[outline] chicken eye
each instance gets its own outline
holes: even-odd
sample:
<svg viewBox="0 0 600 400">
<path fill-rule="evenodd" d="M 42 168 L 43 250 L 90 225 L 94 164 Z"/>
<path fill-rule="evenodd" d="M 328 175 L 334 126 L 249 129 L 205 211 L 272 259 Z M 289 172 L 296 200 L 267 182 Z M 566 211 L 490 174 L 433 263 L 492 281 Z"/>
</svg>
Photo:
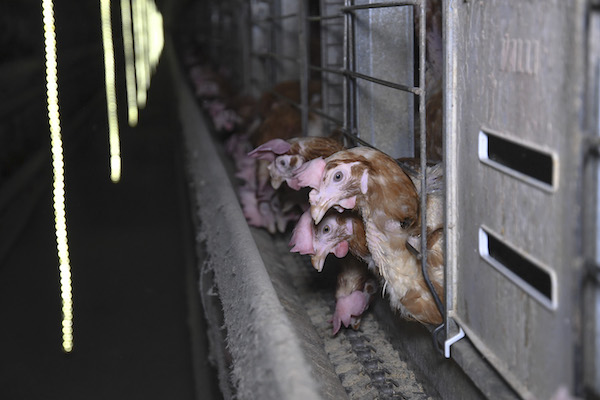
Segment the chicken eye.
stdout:
<svg viewBox="0 0 600 400">
<path fill-rule="evenodd" d="M 285 158 L 284 160 L 283 158 L 279 160 L 280 167 L 281 165 L 282 167 L 286 165 Z"/>
<path fill-rule="evenodd" d="M 326 234 L 330 232 L 330 228 L 329 225 L 326 225 L 324 226 L 322 231 Z"/>
<path fill-rule="evenodd" d="M 333 181 L 335 182 L 339 182 L 341 181 L 343 177 L 343 173 L 341 171 L 337 171 L 334 175 L 333 177 Z"/>
</svg>

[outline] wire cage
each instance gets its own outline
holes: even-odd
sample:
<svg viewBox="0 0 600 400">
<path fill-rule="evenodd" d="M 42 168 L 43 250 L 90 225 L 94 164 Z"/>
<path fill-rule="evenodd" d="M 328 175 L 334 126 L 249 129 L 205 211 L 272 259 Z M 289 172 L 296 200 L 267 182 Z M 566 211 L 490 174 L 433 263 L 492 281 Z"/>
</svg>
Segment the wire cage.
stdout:
<svg viewBox="0 0 600 400">
<path fill-rule="evenodd" d="M 327 132 L 340 131 L 349 145 L 373 146 L 395 158 L 414 157 L 419 158 L 421 188 L 425 188 L 428 162 L 443 162 L 445 182 L 445 295 L 438 303 L 445 322 L 432 331 L 435 348 L 451 358 L 486 397 L 493 398 L 494 390 L 508 382 L 507 397 L 550 398 L 562 387 L 577 395 L 598 393 L 598 309 L 598 162 L 598 6 L 588 1 L 557 2 L 533 1 L 524 3 L 415 0 L 402 1 L 324 0 L 318 1 L 242 0 L 211 2 L 204 7 L 201 32 L 210 49 L 212 62 L 234 66 L 243 91 L 257 95 L 284 80 L 300 81 L 300 102 L 288 100 L 301 111 L 304 135 L 308 134 L 309 115 L 319 115 Z M 427 263 L 426 196 L 421 196 L 422 240 L 420 249 L 423 265 Z M 310 98 L 309 85 L 316 80 L 320 85 L 319 98 Z M 491 370 L 494 382 L 478 371 Z"/>
</svg>

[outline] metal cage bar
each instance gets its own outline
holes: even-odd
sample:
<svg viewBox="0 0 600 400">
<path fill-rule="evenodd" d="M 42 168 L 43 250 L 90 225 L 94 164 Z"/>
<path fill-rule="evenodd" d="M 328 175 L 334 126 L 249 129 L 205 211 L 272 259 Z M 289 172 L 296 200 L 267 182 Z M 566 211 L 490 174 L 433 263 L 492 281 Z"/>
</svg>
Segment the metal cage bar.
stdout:
<svg viewBox="0 0 600 400">
<path fill-rule="evenodd" d="M 359 10 L 366 10 L 380 8 L 396 7 L 407 6 L 417 6 L 422 2 L 419 0 L 415 0 L 413 1 L 409 1 L 378 3 L 363 4 L 357 5 L 352 5 L 346 6 L 341 9 L 342 12 L 349 12 Z"/>
<path fill-rule="evenodd" d="M 418 106 L 420 141 L 420 155 L 421 170 L 420 177 L 421 185 L 420 214 L 421 222 L 421 243 L 420 256 L 423 276 L 439 310 L 444 322 L 435 330 L 434 340 L 436 348 L 441 349 L 437 336 L 446 324 L 446 310 L 440 298 L 434 289 L 427 272 L 427 192 L 426 187 L 427 171 L 426 98 L 425 71 L 426 38 L 426 0 L 363 4 L 355 5 L 350 1 L 346 1 L 344 6 L 340 10 L 344 15 L 345 28 L 344 43 L 344 69 L 336 70 L 328 68 L 319 68 L 324 72 L 342 75 L 345 77 L 344 83 L 346 104 L 345 111 L 343 132 L 346 137 L 359 144 L 374 147 L 371 143 L 360 138 L 360 133 L 356 125 L 357 103 L 357 92 L 356 80 L 360 79 L 418 96 Z M 355 70 L 355 28 L 354 11 L 367 10 L 405 6 L 413 6 L 419 14 L 418 39 L 418 58 L 417 62 L 419 74 L 418 86 L 412 86 L 396 83 L 360 73 Z"/>
</svg>

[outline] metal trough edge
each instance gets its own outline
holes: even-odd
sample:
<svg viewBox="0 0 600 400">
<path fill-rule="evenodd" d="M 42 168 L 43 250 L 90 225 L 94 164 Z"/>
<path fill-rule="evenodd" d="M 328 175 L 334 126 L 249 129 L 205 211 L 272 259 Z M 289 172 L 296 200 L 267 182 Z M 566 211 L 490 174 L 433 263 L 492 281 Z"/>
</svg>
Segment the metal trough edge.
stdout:
<svg viewBox="0 0 600 400">
<path fill-rule="evenodd" d="M 227 349 L 232 358 L 232 379 L 236 398 L 285 399 L 320 399 L 319 384 L 310 372 L 310 365 L 304 356 L 298 336 L 293 328 L 277 295 L 243 214 L 227 173 L 215 147 L 207 127 L 175 56 L 172 44 L 166 46 L 166 54 L 178 98 L 180 122 L 182 126 L 185 144 L 188 179 L 192 181 L 190 195 L 197 206 L 197 241 L 201 241 L 207 253 L 205 261 L 214 272 L 214 277 L 223 310 Z"/>
</svg>

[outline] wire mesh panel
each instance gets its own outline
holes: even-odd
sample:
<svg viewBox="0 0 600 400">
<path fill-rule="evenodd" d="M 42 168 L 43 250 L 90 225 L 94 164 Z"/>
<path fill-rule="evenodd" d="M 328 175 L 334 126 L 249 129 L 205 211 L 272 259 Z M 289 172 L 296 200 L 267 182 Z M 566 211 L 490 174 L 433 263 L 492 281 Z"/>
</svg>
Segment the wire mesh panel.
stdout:
<svg viewBox="0 0 600 400">
<path fill-rule="evenodd" d="M 343 62 L 344 44 L 344 19 L 340 12 L 341 7 L 345 4 L 343 0 L 321 0 L 320 7 L 321 15 L 314 19 L 321 24 L 321 40 L 320 45 L 321 49 L 322 75 L 322 103 L 323 111 L 332 118 L 328 121 L 330 129 L 334 128 L 342 125 L 344 108 L 343 98 L 343 75 L 340 73 L 344 66 Z"/>
<path fill-rule="evenodd" d="M 322 2 L 321 7 L 327 12 L 321 17 L 322 27 L 323 67 L 318 69 L 323 72 L 325 108 L 328 112 L 333 109 L 329 106 L 339 95 L 337 83 L 341 77 L 343 93 L 342 101 L 343 121 L 342 130 L 352 144 L 358 143 L 376 148 L 396 158 L 417 156 L 420 160 L 420 186 L 426 188 L 428 134 L 419 135 L 419 143 L 416 143 L 415 126 L 417 132 L 426 132 L 426 30 L 431 35 L 440 34 L 439 42 L 441 46 L 441 27 L 432 32 L 425 22 L 433 15 L 441 15 L 441 3 L 433 2 L 436 6 L 428 8 L 426 0 L 373 2 L 345 0 L 342 7 L 338 2 Z M 422 266 L 427 266 L 427 190 L 422 190 L 420 211 L 421 229 L 420 261 Z M 444 315 L 442 301 L 434 290 L 424 267 L 424 278 L 432 293 L 440 313 Z M 339 15 L 343 15 L 343 53 L 339 53 L 339 47 L 332 45 L 341 35 L 338 21 Z M 420 154 L 414 154 L 417 147 Z M 441 83 L 441 75 L 436 82 Z M 340 64 L 340 55 L 344 58 Z M 437 114 L 441 117 L 441 108 Z M 432 66 L 432 59 L 427 62 Z M 332 66 L 342 65 L 337 69 Z"/>
<path fill-rule="evenodd" d="M 272 12 L 272 7 L 269 1 L 253 1 L 251 4 L 250 19 L 251 17 L 251 29 L 250 74 L 253 93 L 257 94 L 270 84 L 270 76 L 273 70 L 273 60 L 265 56 L 271 51 L 271 42 L 270 25 L 266 23 Z"/>
<path fill-rule="evenodd" d="M 580 135 L 578 116 L 581 112 L 583 43 L 584 1 L 476 2 L 447 2 L 448 18 L 446 27 L 448 95 L 446 143 L 448 218 L 448 279 L 452 283 L 448 299 L 449 314 L 463 327 L 470 339 L 524 398 L 550 398 L 561 384 L 573 389 L 575 383 L 575 337 L 573 325 L 577 312 L 577 284 L 580 271 L 579 209 L 580 189 Z"/>
<path fill-rule="evenodd" d="M 413 87 L 415 70 L 413 42 L 413 7 L 383 7 L 358 10 L 353 13 L 352 27 L 354 40 L 353 52 L 355 72 L 390 82 L 400 83 Z M 356 121 L 359 137 L 394 157 L 414 157 L 414 96 L 415 95 L 359 78 L 356 82 L 357 109 Z M 366 4 L 369 2 L 361 1 L 355 4 Z"/>
<path fill-rule="evenodd" d="M 300 2 L 294 1 L 258 1 L 251 1 L 251 21 L 252 49 L 250 54 L 251 58 L 251 79 L 255 93 L 259 93 L 269 88 L 278 82 L 289 80 L 297 80 L 300 72 L 299 47 L 299 10 Z"/>
<path fill-rule="evenodd" d="M 342 10 L 345 16 L 345 34 L 344 73 L 346 77 L 346 102 L 345 127 L 346 131 L 367 143 L 395 157 L 414 156 L 414 96 L 418 91 L 414 86 L 414 77 L 417 70 L 414 48 L 414 18 L 412 5 L 419 2 L 383 2 L 371 3 L 367 1 L 346 2 Z"/>
<path fill-rule="evenodd" d="M 247 78 L 248 60 L 246 49 L 248 41 L 246 31 L 247 2 L 241 0 L 211 1 L 195 3 L 187 17 L 194 20 L 194 40 L 202 51 L 201 56 L 202 62 L 209 63 L 228 79 L 228 84 L 233 88 L 238 90 L 244 87 Z"/>
</svg>

